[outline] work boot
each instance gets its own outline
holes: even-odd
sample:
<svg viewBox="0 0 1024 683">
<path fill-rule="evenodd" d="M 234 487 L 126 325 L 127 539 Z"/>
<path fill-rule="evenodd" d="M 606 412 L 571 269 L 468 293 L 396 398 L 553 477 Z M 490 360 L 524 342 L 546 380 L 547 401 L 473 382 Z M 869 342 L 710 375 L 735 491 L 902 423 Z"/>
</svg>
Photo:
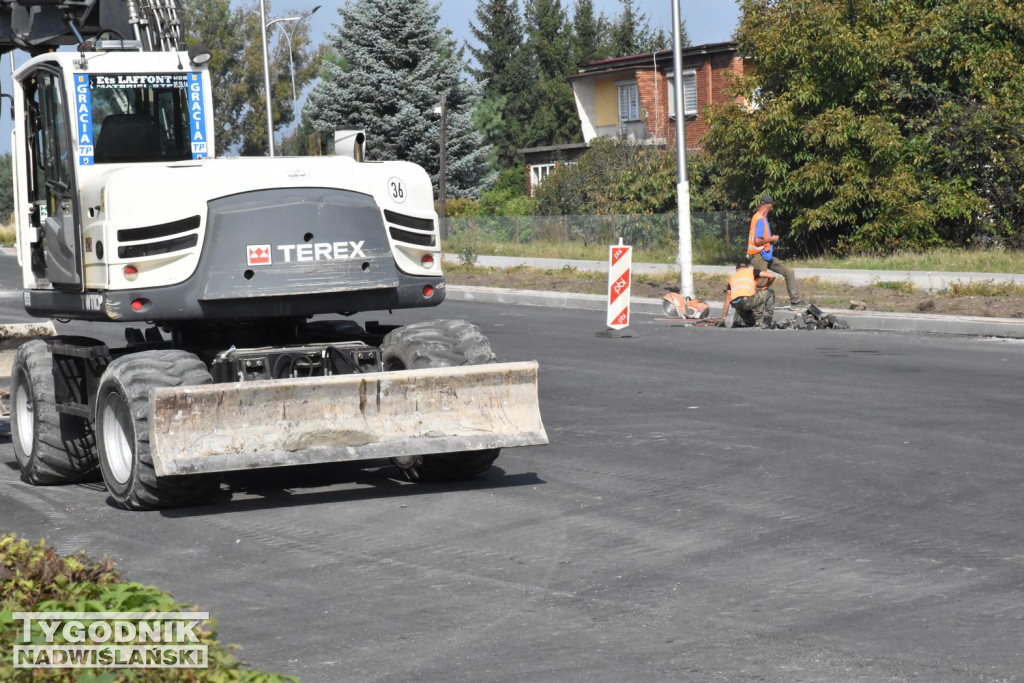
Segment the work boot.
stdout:
<svg viewBox="0 0 1024 683">
<path fill-rule="evenodd" d="M 791 308 L 806 306 L 807 302 L 801 297 L 798 296 L 791 299 L 790 304 Z"/>
</svg>

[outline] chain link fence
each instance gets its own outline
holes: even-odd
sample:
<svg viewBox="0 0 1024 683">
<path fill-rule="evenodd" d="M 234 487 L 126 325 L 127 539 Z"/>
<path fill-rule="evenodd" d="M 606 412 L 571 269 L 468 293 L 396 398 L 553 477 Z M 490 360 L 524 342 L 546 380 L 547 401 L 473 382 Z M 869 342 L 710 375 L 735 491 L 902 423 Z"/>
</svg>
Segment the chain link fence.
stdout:
<svg viewBox="0 0 1024 683">
<path fill-rule="evenodd" d="M 678 238 L 678 215 L 671 214 L 640 215 L 473 217 L 446 218 L 447 237 L 454 241 L 477 240 L 504 243 L 525 243 L 538 242 L 594 244 L 616 244 L 620 237 L 625 244 L 642 249 L 656 249 L 675 248 Z M 691 213 L 691 226 L 694 242 L 715 242 L 728 251 L 745 247 L 750 217 L 738 212 Z"/>
</svg>

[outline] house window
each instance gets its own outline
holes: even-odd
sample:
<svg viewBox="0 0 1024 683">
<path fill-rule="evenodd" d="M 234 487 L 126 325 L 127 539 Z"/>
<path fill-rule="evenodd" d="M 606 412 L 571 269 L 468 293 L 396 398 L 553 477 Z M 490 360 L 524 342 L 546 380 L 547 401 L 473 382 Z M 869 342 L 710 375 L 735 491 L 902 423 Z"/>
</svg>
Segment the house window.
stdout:
<svg viewBox="0 0 1024 683">
<path fill-rule="evenodd" d="M 697 94 L 696 71 L 692 70 L 687 70 L 683 72 L 683 99 L 684 109 L 686 116 L 697 116 Z M 675 81 L 674 74 L 670 73 L 667 75 L 669 95 L 669 114 L 670 118 L 676 117 L 675 106 Z"/>
<path fill-rule="evenodd" d="M 762 91 L 760 87 L 757 87 L 753 92 L 747 103 L 747 107 L 748 111 L 753 111 L 761 108 L 762 95 Z"/>
<path fill-rule="evenodd" d="M 637 84 L 634 80 L 633 82 L 627 82 L 617 83 L 618 91 L 618 115 L 620 130 L 624 132 L 626 123 L 632 121 L 636 121 L 640 120 L 640 104 L 639 93 Z"/>
<path fill-rule="evenodd" d="M 556 163 L 549 163 L 547 164 L 535 164 L 530 167 L 530 181 L 531 196 L 535 195 L 536 190 L 550 174 L 556 169 Z"/>
</svg>

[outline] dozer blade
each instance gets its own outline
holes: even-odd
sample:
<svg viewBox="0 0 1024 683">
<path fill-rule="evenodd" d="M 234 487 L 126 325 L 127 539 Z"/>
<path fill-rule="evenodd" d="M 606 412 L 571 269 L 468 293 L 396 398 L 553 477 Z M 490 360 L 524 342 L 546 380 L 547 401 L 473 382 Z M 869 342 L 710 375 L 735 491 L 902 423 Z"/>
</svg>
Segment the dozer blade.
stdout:
<svg viewBox="0 0 1024 683">
<path fill-rule="evenodd" d="M 536 361 L 286 380 L 262 381 L 155 389 L 151 402 L 150 441 L 155 470 L 158 476 L 490 449 L 502 447 L 546 444 L 548 440 L 539 412 Z"/>
</svg>

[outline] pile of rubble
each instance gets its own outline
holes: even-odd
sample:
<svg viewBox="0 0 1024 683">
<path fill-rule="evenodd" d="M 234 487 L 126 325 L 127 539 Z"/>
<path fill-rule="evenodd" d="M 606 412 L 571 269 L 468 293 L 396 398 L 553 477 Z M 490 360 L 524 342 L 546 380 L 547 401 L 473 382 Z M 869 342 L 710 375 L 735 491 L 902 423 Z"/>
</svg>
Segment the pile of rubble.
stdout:
<svg viewBox="0 0 1024 683">
<path fill-rule="evenodd" d="M 799 314 L 786 320 L 773 322 L 771 329 L 801 329 L 808 330 L 831 329 L 850 329 L 849 324 L 844 320 L 832 314 L 826 314 L 811 303 L 803 314 Z"/>
</svg>

